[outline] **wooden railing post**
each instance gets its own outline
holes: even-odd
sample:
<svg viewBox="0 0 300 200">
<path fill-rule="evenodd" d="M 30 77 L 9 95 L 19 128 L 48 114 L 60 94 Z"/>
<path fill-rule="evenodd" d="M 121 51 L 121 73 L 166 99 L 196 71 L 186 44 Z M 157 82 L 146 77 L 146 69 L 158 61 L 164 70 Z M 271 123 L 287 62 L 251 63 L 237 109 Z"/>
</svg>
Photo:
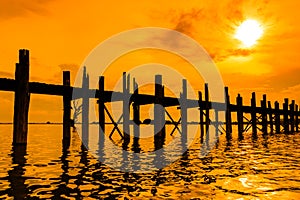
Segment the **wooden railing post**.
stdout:
<svg viewBox="0 0 300 200">
<path fill-rule="evenodd" d="M 295 117 L 294 113 L 295 105 L 295 100 L 292 100 L 292 103 L 290 105 L 290 129 L 292 133 L 295 131 L 295 121 L 294 117 Z"/>
<path fill-rule="evenodd" d="M 205 122 L 205 130 L 207 135 L 209 135 L 209 131 L 210 119 L 210 107 L 209 96 L 208 83 L 205 83 L 205 115 L 206 113 Z"/>
<path fill-rule="evenodd" d="M 226 127 L 226 137 L 228 140 L 231 139 L 232 135 L 231 137 L 232 129 L 231 113 L 230 104 L 230 99 L 228 89 L 228 87 L 225 87 L 225 99 L 226 109 L 225 113 Z"/>
<path fill-rule="evenodd" d="M 70 139 L 71 117 L 71 100 L 72 98 L 70 92 L 70 71 L 63 71 L 63 83 L 64 87 L 63 104 L 63 140 L 65 141 L 69 141 Z"/>
<path fill-rule="evenodd" d="M 283 109 L 284 123 L 283 121 L 284 128 L 284 132 L 287 133 L 289 132 L 289 126 L 288 111 L 288 100 L 289 102 L 288 98 L 285 98 L 284 100 Z"/>
<path fill-rule="evenodd" d="M 280 133 L 280 122 L 281 124 L 280 119 L 280 115 L 279 106 L 279 102 L 277 101 L 275 101 L 275 127 L 276 133 Z"/>
<path fill-rule="evenodd" d="M 200 121 L 199 119 L 200 123 L 199 121 L 200 127 L 200 135 L 201 143 L 203 142 L 204 132 L 204 120 L 203 111 L 204 113 L 203 109 L 204 111 L 203 107 L 202 94 L 200 90 L 198 93 L 198 97 L 199 101 L 198 99 L 199 109 L 199 115 Z"/>
<path fill-rule="evenodd" d="M 262 123 L 262 130 L 263 134 L 267 134 L 267 116 L 266 101 L 266 96 L 264 93 L 263 98 L 263 100 L 261 102 L 261 107 Z"/>
<path fill-rule="evenodd" d="M 15 79 L 16 87 L 15 87 L 14 110 L 14 116 L 13 137 L 13 144 L 25 144 L 27 143 L 28 121 L 28 114 L 30 97 L 29 88 L 29 51 L 27 50 L 22 49 L 20 50 L 19 51 L 19 63 L 16 64 Z"/>
<path fill-rule="evenodd" d="M 126 76 L 126 74 L 127 73 L 123 72 L 123 135 L 125 140 L 130 140 L 130 127 L 129 123 L 130 119 L 130 113 L 129 108 L 130 110 L 129 103 L 129 95 L 130 85 L 129 83 L 130 79 L 130 75 Z"/>
<path fill-rule="evenodd" d="M 187 134 L 187 107 L 186 103 L 187 97 L 187 83 L 185 79 L 183 79 L 182 82 L 182 93 L 180 93 L 180 102 L 181 106 L 180 104 L 181 110 L 181 121 L 182 123 L 181 122 L 182 133 L 182 137 L 185 137 Z"/>
<path fill-rule="evenodd" d="M 154 107 L 154 130 L 155 138 L 159 138 L 157 139 L 162 140 L 165 138 L 165 109 L 163 106 L 164 88 L 162 84 L 162 76 L 160 75 L 156 75 L 155 78 L 155 98 L 154 103 L 156 104 Z"/>
<path fill-rule="evenodd" d="M 105 133 L 105 109 L 104 92 L 104 76 L 100 76 L 99 79 L 99 90 L 98 107 L 99 123 L 99 133 Z"/>
<path fill-rule="evenodd" d="M 85 66 L 83 70 L 82 85 L 82 89 L 83 93 L 82 100 L 82 139 L 85 145 L 88 145 L 89 131 L 89 76 L 86 71 L 86 67 Z"/>
<path fill-rule="evenodd" d="M 273 113 L 271 103 L 271 101 L 268 101 L 268 109 L 269 119 L 270 129 L 270 133 L 273 133 L 274 132 L 273 121 Z"/>
<path fill-rule="evenodd" d="M 237 114 L 238 130 L 238 135 L 239 139 L 242 139 L 243 137 L 243 113 L 242 109 L 243 105 L 242 98 L 239 93 L 236 99 L 237 107 Z"/>
<path fill-rule="evenodd" d="M 133 113 L 134 129 L 134 137 L 137 138 L 140 136 L 140 125 L 141 121 L 140 120 L 140 106 L 137 102 L 136 99 L 138 98 L 135 98 L 135 100 L 132 106 L 133 108 Z M 138 85 L 135 80 L 134 78 L 133 80 L 133 87 L 134 95 L 137 96 L 139 94 Z"/>
<path fill-rule="evenodd" d="M 252 131 L 253 135 L 256 135 L 257 133 L 257 126 L 256 111 L 256 96 L 255 92 L 252 93 L 251 104 L 251 113 Z"/>
<path fill-rule="evenodd" d="M 295 121 L 296 119 L 295 124 L 296 128 L 296 132 L 299 132 L 299 107 L 300 106 L 296 105 L 295 114 Z"/>
</svg>

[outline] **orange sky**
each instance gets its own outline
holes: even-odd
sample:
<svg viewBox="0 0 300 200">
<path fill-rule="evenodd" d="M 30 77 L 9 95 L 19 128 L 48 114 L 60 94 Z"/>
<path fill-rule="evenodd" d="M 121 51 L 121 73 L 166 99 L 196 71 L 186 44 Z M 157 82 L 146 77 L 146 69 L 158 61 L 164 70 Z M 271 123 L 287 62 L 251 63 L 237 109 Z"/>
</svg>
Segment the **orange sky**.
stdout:
<svg viewBox="0 0 300 200">
<path fill-rule="evenodd" d="M 101 42 L 111 36 L 120 32 L 134 28 L 153 26 L 173 29 L 188 35 L 197 41 L 207 50 L 214 60 L 222 75 L 225 84 L 229 86 L 232 99 L 239 93 L 243 95 L 246 103 L 248 103 L 252 91 L 256 91 L 259 98 L 263 93 L 267 93 L 269 99 L 282 101 L 285 96 L 296 100 L 300 105 L 300 65 L 297 58 L 300 47 L 299 7 L 300 1 L 241 1 L 237 0 L 217 1 L 196 0 L 188 1 L 158 1 L 154 0 L 136 1 L 108 1 L 90 0 L 86 1 L 56 0 L 34 0 L 30 1 L 20 0 L 2 1 L 0 3 L 0 42 L 0 77 L 14 78 L 15 64 L 18 60 L 18 49 L 25 48 L 30 50 L 31 56 L 30 80 L 44 82 L 61 84 L 62 70 L 70 69 L 74 77 L 80 65 L 91 50 Z M 30 121 L 61 121 L 62 102 L 61 97 L 46 98 L 39 95 L 32 95 L 30 107 Z M 249 49 L 244 49 L 239 41 L 233 38 L 236 28 L 244 19 L 255 19 L 261 23 L 264 28 L 264 33 L 255 46 Z M 13 93 L 0 92 L 0 121 L 12 121 Z M 159 62 L 161 57 L 152 55 L 151 60 L 147 57 L 131 63 L 139 63 L 143 60 Z M 124 71 L 120 65 L 120 74 Z M 127 63 L 132 57 L 122 62 Z M 173 62 L 163 62 L 171 65 Z"/>
</svg>

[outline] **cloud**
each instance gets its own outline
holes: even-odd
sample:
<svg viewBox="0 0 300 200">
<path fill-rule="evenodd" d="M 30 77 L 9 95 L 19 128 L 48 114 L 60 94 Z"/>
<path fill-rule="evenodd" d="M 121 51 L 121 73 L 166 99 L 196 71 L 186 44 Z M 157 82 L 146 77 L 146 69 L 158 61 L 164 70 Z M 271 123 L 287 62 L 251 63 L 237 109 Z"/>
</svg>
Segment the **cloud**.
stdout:
<svg viewBox="0 0 300 200">
<path fill-rule="evenodd" d="M 48 13 L 47 6 L 48 2 L 56 1 L 54 0 L 32 0 L 28 1 L 24 0 L 11 0 L 9 1 L 4 0 L 0 1 L 0 20 L 3 19 L 8 19 L 28 14 L 28 13 L 32 13 L 40 15 L 44 15 Z"/>
</svg>

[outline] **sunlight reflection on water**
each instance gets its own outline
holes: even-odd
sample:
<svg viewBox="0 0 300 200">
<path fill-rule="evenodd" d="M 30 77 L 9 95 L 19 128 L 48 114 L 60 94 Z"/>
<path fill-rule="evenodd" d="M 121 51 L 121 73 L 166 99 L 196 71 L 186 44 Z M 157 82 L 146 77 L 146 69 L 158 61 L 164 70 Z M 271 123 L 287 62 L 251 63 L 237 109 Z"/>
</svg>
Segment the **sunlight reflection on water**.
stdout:
<svg viewBox="0 0 300 200">
<path fill-rule="evenodd" d="M 17 148 L 12 148 L 11 144 L 12 138 L 12 125 L 1 125 L 0 130 L 1 153 L 0 164 L 0 198 L 10 198 L 21 199 L 25 197 L 54 198 L 75 198 L 88 197 L 97 199 L 108 197 L 138 199 L 150 198 L 159 199 L 163 198 L 182 199 L 198 198 L 205 199 L 300 199 L 300 163 L 299 159 L 300 153 L 300 139 L 299 134 L 283 135 L 285 134 L 270 135 L 264 138 L 253 139 L 250 133 L 245 133 L 245 140 L 239 141 L 235 136 L 231 142 L 227 142 L 224 135 L 220 136 L 220 140 L 207 156 L 199 158 L 200 150 L 200 143 L 198 138 L 183 157 L 170 165 L 160 170 L 150 173 L 125 173 L 114 170 L 102 164 L 87 151 L 81 144 L 80 138 L 76 133 L 72 133 L 70 148 L 64 148 L 62 144 L 62 127 L 58 125 L 29 125 L 29 138 L 27 149 Z M 144 140 L 140 145 L 145 150 L 151 150 L 152 146 L 151 141 Z M 116 156 L 108 148 L 103 156 L 107 158 Z M 90 146 L 95 151 L 98 147 L 98 140 L 94 140 Z M 117 159 L 112 159 L 116 162 L 122 162 Z"/>
</svg>

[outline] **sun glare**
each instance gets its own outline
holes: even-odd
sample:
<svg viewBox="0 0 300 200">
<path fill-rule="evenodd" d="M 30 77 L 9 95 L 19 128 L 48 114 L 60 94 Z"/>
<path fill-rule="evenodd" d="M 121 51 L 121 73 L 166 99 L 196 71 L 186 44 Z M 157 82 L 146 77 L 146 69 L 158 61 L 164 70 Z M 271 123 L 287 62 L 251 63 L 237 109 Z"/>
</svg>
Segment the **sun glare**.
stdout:
<svg viewBox="0 0 300 200">
<path fill-rule="evenodd" d="M 246 20 L 238 27 L 236 31 L 235 38 L 241 41 L 245 47 L 250 47 L 254 45 L 258 39 L 262 36 L 263 32 L 263 28 L 262 27 L 256 20 L 249 19 L 247 20 Z"/>
</svg>

